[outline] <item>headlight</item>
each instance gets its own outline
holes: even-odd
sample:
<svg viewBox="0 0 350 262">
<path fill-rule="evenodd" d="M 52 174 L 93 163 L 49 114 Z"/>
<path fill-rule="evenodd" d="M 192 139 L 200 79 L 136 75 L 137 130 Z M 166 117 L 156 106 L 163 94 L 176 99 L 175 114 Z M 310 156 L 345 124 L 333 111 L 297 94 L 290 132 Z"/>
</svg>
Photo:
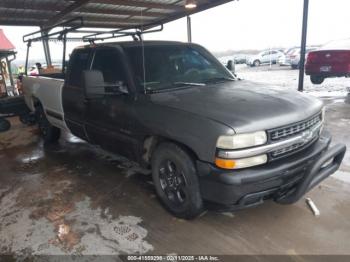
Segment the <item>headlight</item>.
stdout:
<svg viewBox="0 0 350 262">
<path fill-rule="evenodd" d="M 234 160 L 230 159 L 226 159 L 216 158 L 215 160 L 215 164 L 219 167 L 225 169 L 238 169 L 250 167 L 259 165 L 264 164 L 266 163 L 268 159 L 266 154 L 263 154 L 265 155 L 261 155 L 247 158 L 238 159 Z"/>
<path fill-rule="evenodd" d="M 256 146 L 265 144 L 267 141 L 267 136 L 265 131 L 258 131 L 258 132 L 242 134 L 238 134 L 231 136 L 220 136 L 218 139 L 217 144 L 217 148 L 224 149 L 238 149 Z"/>
</svg>

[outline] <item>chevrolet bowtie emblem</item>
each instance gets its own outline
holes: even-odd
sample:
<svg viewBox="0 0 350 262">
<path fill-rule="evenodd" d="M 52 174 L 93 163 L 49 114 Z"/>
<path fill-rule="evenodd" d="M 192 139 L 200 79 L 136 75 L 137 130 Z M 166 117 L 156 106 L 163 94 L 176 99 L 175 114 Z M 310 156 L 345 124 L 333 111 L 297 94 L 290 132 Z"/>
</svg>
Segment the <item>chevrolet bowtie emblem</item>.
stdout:
<svg viewBox="0 0 350 262">
<path fill-rule="evenodd" d="M 304 131 L 301 135 L 301 138 L 304 143 L 306 143 L 310 141 L 314 136 L 314 132 L 310 130 L 306 130 L 308 131 Z"/>
</svg>

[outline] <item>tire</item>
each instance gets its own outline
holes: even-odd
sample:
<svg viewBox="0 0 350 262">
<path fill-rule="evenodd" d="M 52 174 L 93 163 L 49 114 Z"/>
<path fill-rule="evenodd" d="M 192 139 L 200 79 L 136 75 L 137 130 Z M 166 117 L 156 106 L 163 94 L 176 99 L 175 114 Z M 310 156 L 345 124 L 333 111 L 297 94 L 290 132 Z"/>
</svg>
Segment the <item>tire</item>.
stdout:
<svg viewBox="0 0 350 262">
<path fill-rule="evenodd" d="M 48 120 L 47 119 L 43 109 L 40 105 L 39 107 L 36 108 L 36 118 L 41 135 L 42 136 L 45 143 L 54 143 L 58 141 L 60 137 L 61 130 L 59 128 L 52 126 Z"/>
<path fill-rule="evenodd" d="M 254 66 L 256 67 L 260 66 L 261 62 L 259 60 L 255 60 L 253 63 Z"/>
<path fill-rule="evenodd" d="M 11 126 L 10 122 L 6 119 L 4 118 L 0 118 L 0 132 L 4 132 L 8 131 L 11 127 Z"/>
<path fill-rule="evenodd" d="M 313 84 L 322 84 L 324 81 L 324 77 L 312 75 L 311 74 L 310 79 Z"/>
<path fill-rule="evenodd" d="M 193 158 L 188 154 L 186 150 L 177 144 L 166 142 L 161 144 L 157 147 L 152 155 L 152 174 L 153 180 L 158 197 L 166 209 L 175 216 L 179 218 L 192 219 L 203 213 L 203 201 L 201 197 L 197 173 Z"/>
<path fill-rule="evenodd" d="M 23 114 L 19 115 L 19 118 L 20 122 L 26 125 L 31 126 L 35 124 L 36 124 L 36 118 L 34 114 L 29 114 L 29 113 L 27 114 Z"/>
</svg>

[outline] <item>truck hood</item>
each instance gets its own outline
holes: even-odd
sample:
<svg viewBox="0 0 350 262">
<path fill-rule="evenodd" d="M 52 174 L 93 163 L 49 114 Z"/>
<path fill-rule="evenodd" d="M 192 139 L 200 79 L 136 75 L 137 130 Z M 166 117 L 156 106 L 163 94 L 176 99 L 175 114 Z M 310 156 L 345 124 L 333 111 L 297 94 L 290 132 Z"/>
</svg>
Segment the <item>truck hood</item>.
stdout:
<svg viewBox="0 0 350 262">
<path fill-rule="evenodd" d="M 150 95 L 152 102 L 159 105 L 165 106 L 195 114 L 224 124 L 232 128 L 236 133 L 240 133 L 271 129 L 304 120 L 316 114 L 322 110 L 323 103 L 317 99 L 299 92 L 276 86 L 268 87 L 264 84 L 256 83 L 244 80 L 245 81 L 234 81 L 200 87 L 192 87 L 185 89 L 154 94 Z"/>
</svg>

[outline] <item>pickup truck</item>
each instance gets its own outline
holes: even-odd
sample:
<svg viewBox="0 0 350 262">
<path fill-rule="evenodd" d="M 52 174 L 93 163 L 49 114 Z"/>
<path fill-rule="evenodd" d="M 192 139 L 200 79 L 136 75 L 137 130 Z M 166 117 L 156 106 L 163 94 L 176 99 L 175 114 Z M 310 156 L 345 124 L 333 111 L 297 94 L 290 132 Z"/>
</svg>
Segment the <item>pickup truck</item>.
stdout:
<svg viewBox="0 0 350 262">
<path fill-rule="evenodd" d="M 191 219 L 202 213 L 205 208 L 212 206 L 221 211 L 228 210 L 232 211 L 258 205 L 269 199 L 282 204 L 291 204 L 299 200 L 303 195 L 337 170 L 342 162 L 346 149 L 341 143 L 330 148 L 331 135 L 323 129 L 325 114 L 323 103 L 319 100 L 299 92 L 238 79 L 204 48 L 196 44 L 162 41 L 137 41 L 89 45 L 76 48 L 71 55 L 66 74 L 27 76 L 23 79 L 24 92 L 27 105 L 36 114 L 39 127 L 45 142 L 55 142 L 59 139 L 61 130 L 66 130 L 80 138 L 126 157 L 151 169 L 156 192 L 163 206 L 177 217 Z"/>
</svg>

